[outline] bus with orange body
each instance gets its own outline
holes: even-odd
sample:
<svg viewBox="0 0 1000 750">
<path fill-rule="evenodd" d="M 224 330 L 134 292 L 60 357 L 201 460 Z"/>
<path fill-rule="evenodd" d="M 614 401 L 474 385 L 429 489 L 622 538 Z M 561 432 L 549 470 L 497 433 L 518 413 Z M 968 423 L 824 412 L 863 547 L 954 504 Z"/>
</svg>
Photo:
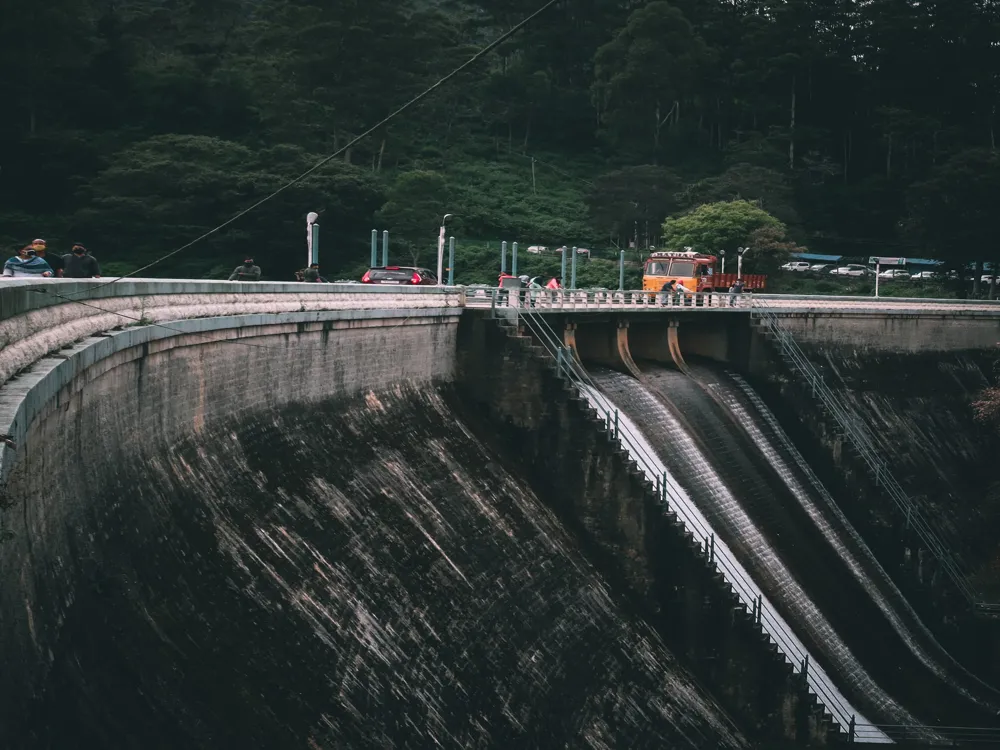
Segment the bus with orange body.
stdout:
<svg viewBox="0 0 1000 750">
<path fill-rule="evenodd" d="M 651 253 L 644 266 L 643 279 L 643 290 L 648 291 L 659 292 L 667 281 L 673 281 L 684 286 L 689 292 L 715 292 L 727 291 L 737 279 L 737 273 L 721 273 L 715 256 L 688 251 L 680 252 L 665 251 Z M 765 287 L 766 275 L 760 274 L 741 274 L 745 290 L 763 291 Z"/>
</svg>

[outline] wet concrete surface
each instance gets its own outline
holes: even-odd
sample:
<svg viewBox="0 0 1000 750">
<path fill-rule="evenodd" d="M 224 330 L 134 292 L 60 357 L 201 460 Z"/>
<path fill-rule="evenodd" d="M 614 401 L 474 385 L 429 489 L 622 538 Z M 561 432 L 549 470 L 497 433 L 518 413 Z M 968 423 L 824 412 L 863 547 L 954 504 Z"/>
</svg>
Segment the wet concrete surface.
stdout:
<svg viewBox="0 0 1000 750">
<path fill-rule="evenodd" d="M 95 465 L 105 489 L 64 520 L 70 556 L 49 560 L 40 544 L 15 561 L 0 548 L 6 582 L 0 594 L 0 642 L 50 644 L 2 652 L 5 719 L 0 726 L 3 747 L 237 748 L 576 748 L 742 747 L 745 743 L 720 710 L 687 676 L 651 629 L 619 608 L 603 580 L 514 467 L 506 466 L 475 436 L 484 429 L 455 416 L 460 406 L 450 389 L 397 389 L 308 408 L 290 407 L 220 424 L 174 446 L 151 439 L 134 455 L 105 455 Z"/>
<path fill-rule="evenodd" d="M 670 412 L 651 413 L 653 400 L 637 411 L 634 390 L 642 385 L 619 383 L 626 375 L 603 373 L 598 380 L 649 435 L 677 477 L 699 503 L 710 521 L 743 556 L 744 563 L 836 681 L 836 685 L 878 722 L 987 726 L 995 722 L 996 694 L 938 652 L 928 655 L 929 634 L 914 626 L 912 612 L 894 627 L 886 612 L 879 609 L 872 580 L 851 576 L 848 562 L 815 523 L 787 481 L 801 478 L 793 468 L 772 465 L 776 456 L 768 456 L 738 424 L 698 383 L 681 373 L 643 362 L 644 377 L 686 420 L 677 435 L 667 430 Z M 708 478 L 677 441 L 692 436 L 725 488 L 708 486 Z M 718 381 L 711 371 L 696 370 L 696 376 Z M 733 507 L 724 499 L 732 494 L 740 508 Z M 793 578 L 784 580 L 780 570 L 791 571 Z M 782 478 L 781 467 L 792 473 Z"/>
</svg>

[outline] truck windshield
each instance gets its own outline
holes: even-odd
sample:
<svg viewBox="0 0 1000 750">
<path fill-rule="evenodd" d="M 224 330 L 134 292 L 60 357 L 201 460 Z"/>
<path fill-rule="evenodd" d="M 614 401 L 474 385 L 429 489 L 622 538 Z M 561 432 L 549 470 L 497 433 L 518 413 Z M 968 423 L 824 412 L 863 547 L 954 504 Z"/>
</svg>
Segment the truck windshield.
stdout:
<svg viewBox="0 0 1000 750">
<path fill-rule="evenodd" d="M 681 277 L 692 277 L 694 273 L 695 262 L 687 261 L 672 261 L 669 275 Z"/>
<path fill-rule="evenodd" d="M 667 275 L 667 263 L 659 262 L 648 262 L 646 269 L 646 274 L 653 276 L 663 276 Z"/>
</svg>

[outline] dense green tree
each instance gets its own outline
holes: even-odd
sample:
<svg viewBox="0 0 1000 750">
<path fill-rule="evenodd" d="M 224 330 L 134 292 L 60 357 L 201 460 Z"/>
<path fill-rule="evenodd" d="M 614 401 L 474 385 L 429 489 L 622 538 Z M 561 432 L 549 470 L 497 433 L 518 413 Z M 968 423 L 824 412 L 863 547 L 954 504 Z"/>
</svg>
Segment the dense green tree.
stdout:
<svg viewBox="0 0 1000 750">
<path fill-rule="evenodd" d="M 676 194 L 681 186 L 680 178 L 669 169 L 650 165 L 641 165 L 608 172 L 597 178 L 587 195 L 589 214 L 597 229 L 607 236 L 634 240 L 638 237 L 648 238 L 649 243 L 655 244 L 663 221 L 677 206 Z M 649 236 L 651 226 L 654 236 Z"/>
<path fill-rule="evenodd" d="M 747 201 L 737 200 L 702 205 L 685 215 L 669 218 L 664 222 L 662 238 L 664 247 L 673 250 L 682 250 L 688 246 L 699 252 L 716 253 L 722 250 L 732 251 L 750 244 L 755 232 L 767 228 L 776 230 L 783 235 L 785 228 L 781 222 L 759 207 Z"/>
<path fill-rule="evenodd" d="M 637 10 L 613 40 L 599 49 L 595 61 L 594 96 L 599 115 L 620 141 L 646 142 L 646 151 L 654 160 L 660 158 L 664 129 L 680 124 L 687 104 L 696 94 L 705 69 L 711 58 L 710 51 L 680 10 L 667 2 L 659 0 Z"/>
<path fill-rule="evenodd" d="M 987 148 L 961 152 L 932 170 L 928 178 L 911 186 L 907 194 L 910 213 L 908 228 L 920 238 L 925 247 L 932 248 L 953 267 L 963 268 L 970 262 L 976 263 L 975 285 L 978 290 L 984 261 L 1000 262 L 1000 252 L 995 245 L 995 196 L 1000 194 L 1000 154 Z"/>
<path fill-rule="evenodd" d="M 584 247 L 617 254 L 613 247 L 654 243 L 664 216 L 704 204 L 747 198 L 781 221 L 791 237 L 820 251 L 863 258 L 875 251 L 942 256 L 954 264 L 992 260 L 981 187 L 990 190 L 1000 86 L 1000 5 L 973 0 L 740 0 L 582 0 L 557 4 L 422 102 L 343 153 L 339 160 L 151 272 L 211 274 L 252 243 L 268 274 L 297 267 L 304 212 L 322 210 L 324 261 L 352 268 L 366 260 L 368 231 L 377 223 L 415 246 L 432 247 L 437 220 L 419 227 L 406 216 L 420 212 L 385 199 L 406 173 L 437 173 L 447 186 L 445 211 L 460 215 L 453 229 L 469 238 Z M 524 0 L 354 0 L 333 5 L 310 0 L 133 0 L 127 3 L 9 0 L 0 29 L 0 241 L 9 249 L 39 234 L 58 242 L 84 241 L 121 269 L 135 268 L 215 227 L 342 146 L 538 7 Z"/>
</svg>

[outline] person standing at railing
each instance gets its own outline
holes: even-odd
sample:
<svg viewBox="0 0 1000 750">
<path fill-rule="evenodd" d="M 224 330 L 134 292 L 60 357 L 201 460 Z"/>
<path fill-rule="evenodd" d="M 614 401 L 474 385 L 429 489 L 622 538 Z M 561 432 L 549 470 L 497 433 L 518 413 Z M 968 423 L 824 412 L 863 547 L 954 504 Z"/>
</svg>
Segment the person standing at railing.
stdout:
<svg viewBox="0 0 1000 750">
<path fill-rule="evenodd" d="M 670 297 L 674 291 L 674 286 L 675 282 L 672 280 L 668 280 L 662 285 L 660 292 L 662 296 L 660 302 L 661 306 L 665 306 L 668 305 Z"/>
<path fill-rule="evenodd" d="M 684 305 L 690 305 L 692 298 L 693 292 L 687 288 L 682 283 L 678 281 L 674 288 L 676 295 L 675 300 L 675 304 L 681 304 L 682 300 Z"/>
<path fill-rule="evenodd" d="M 553 305 L 557 304 L 558 298 L 558 290 L 561 288 L 558 279 L 554 277 L 552 277 L 545 286 L 545 288 L 551 291 L 551 296 Z"/>
<path fill-rule="evenodd" d="M 741 279 L 737 279 L 729 289 L 729 306 L 738 306 L 738 298 L 742 295 L 744 287 L 744 283 Z"/>
</svg>

